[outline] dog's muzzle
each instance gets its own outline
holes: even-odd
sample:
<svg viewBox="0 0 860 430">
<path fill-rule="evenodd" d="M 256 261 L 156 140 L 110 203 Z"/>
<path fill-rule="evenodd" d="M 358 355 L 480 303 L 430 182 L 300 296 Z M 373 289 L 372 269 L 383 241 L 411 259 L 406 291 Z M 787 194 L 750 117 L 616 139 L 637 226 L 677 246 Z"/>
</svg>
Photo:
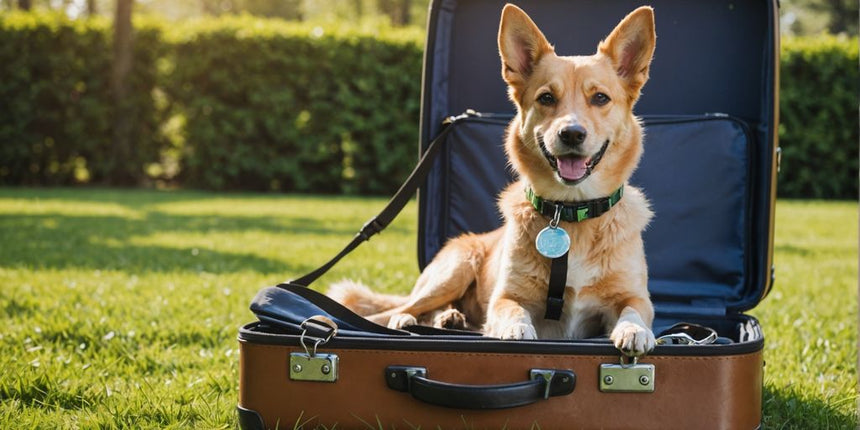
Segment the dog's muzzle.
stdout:
<svg viewBox="0 0 860 430">
<path fill-rule="evenodd" d="M 606 140 L 598 152 L 590 157 L 584 157 L 572 155 L 553 156 L 546 148 L 542 135 L 538 135 L 537 139 L 540 149 L 547 160 L 550 166 L 561 180 L 567 185 L 576 185 L 582 182 L 590 176 L 593 170 L 599 163 L 603 157 L 608 147 L 610 141 Z"/>
</svg>

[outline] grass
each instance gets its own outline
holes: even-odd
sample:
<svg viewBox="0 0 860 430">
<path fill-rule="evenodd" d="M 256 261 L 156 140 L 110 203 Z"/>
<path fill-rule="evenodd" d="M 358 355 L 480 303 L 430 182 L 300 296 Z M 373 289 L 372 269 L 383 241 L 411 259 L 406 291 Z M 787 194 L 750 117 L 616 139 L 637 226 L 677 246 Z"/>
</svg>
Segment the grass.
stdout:
<svg viewBox="0 0 860 430">
<path fill-rule="evenodd" d="M 246 307 L 257 289 L 302 274 L 328 259 L 384 204 L 384 199 L 109 190 L 0 189 L 0 352 L 0 428 L 235 428 L 238 374 L 237 327 L 254 319 Z M 751 313 L 762 321 L 767 338 L 764 406 L 765 428 L 857 428 L 857 203 L 779 201 L 777 208 L 776 256 L 777 284 L 768 298 Z M 321 283 L 347 277 L 363 279 L 387 291 L 407 291 L 417 274 L 415 242 L 416 208 L 413 202 L 395 223 L 338 265 Z"/>
</svg>

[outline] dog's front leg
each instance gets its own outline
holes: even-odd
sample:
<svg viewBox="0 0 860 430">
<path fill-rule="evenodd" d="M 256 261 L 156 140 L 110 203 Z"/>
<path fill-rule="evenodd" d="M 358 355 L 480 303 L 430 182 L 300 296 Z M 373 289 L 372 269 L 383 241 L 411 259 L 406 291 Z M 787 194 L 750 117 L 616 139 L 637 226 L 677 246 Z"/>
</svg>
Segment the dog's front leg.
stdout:
<svg viewBox="0 0 860 430">
<path fill-rule="evenodd" d="M 486 335 L 503 339 L 516 340 L 520 340 L 537 339 L 537 333 L 532 321 L 530 313 L 516 300 L 509 297 L 502 296 L 491 299 L 488 309 L 487 320 L 484 330 Z"/>
<path fill-rule="evenodd" d="M 617 306 L 621 311 L 610 335 L 610 339 L 621 352 L 629 356 L 641 356 L 646 354 L 654 348 L 656 341 L 650 326 L 653 319 L 653 307 L 648 299 L 634 297 L 624 301 Z"/>
</svg>

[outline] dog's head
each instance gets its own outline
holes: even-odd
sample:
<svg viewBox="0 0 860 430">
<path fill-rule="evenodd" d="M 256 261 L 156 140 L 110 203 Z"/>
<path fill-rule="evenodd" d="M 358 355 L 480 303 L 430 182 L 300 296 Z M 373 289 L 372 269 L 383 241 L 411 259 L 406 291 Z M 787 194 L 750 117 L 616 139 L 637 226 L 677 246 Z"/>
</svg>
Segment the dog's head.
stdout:
<svg viewBox="0 0 860 430">
<path fill-rule="evenodd" d="M 510 98 L 517 106 L 518 114 L 510 129 L 506 150 L 513 166 L 543 197 L 559 200 L 593 198 L 605 195 L 627 181 L 635 168 L 641 155 L 641 127 L 631 111 L 648 76 L 656 39 L 653 14 L 651 7 L 640 7 L 623 19 L 591 56 L 563 57 L 556 55 L 553 47 L 534 23 L 521 9 L 509 4 L 503 10 L 498 39 L 503 78 L 508 85 Z"/>
</svg>

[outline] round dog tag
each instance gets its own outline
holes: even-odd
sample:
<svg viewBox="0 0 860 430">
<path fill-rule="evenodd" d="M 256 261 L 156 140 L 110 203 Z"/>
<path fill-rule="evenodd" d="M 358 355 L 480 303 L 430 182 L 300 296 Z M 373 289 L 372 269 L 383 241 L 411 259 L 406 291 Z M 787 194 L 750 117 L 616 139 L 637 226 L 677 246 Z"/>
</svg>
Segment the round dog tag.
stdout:
<svg viewBox="0 0 860 430">
<path fill-rule="evenodd" d="M 555 227 L 547 227 L 539 232 L 535 240 L 535 244 L 536 248 L 540 254 L 548 258 L 557 258 L 563 256 L 570 248 L 570 237 L 564 229 Z"/>
</svg>

